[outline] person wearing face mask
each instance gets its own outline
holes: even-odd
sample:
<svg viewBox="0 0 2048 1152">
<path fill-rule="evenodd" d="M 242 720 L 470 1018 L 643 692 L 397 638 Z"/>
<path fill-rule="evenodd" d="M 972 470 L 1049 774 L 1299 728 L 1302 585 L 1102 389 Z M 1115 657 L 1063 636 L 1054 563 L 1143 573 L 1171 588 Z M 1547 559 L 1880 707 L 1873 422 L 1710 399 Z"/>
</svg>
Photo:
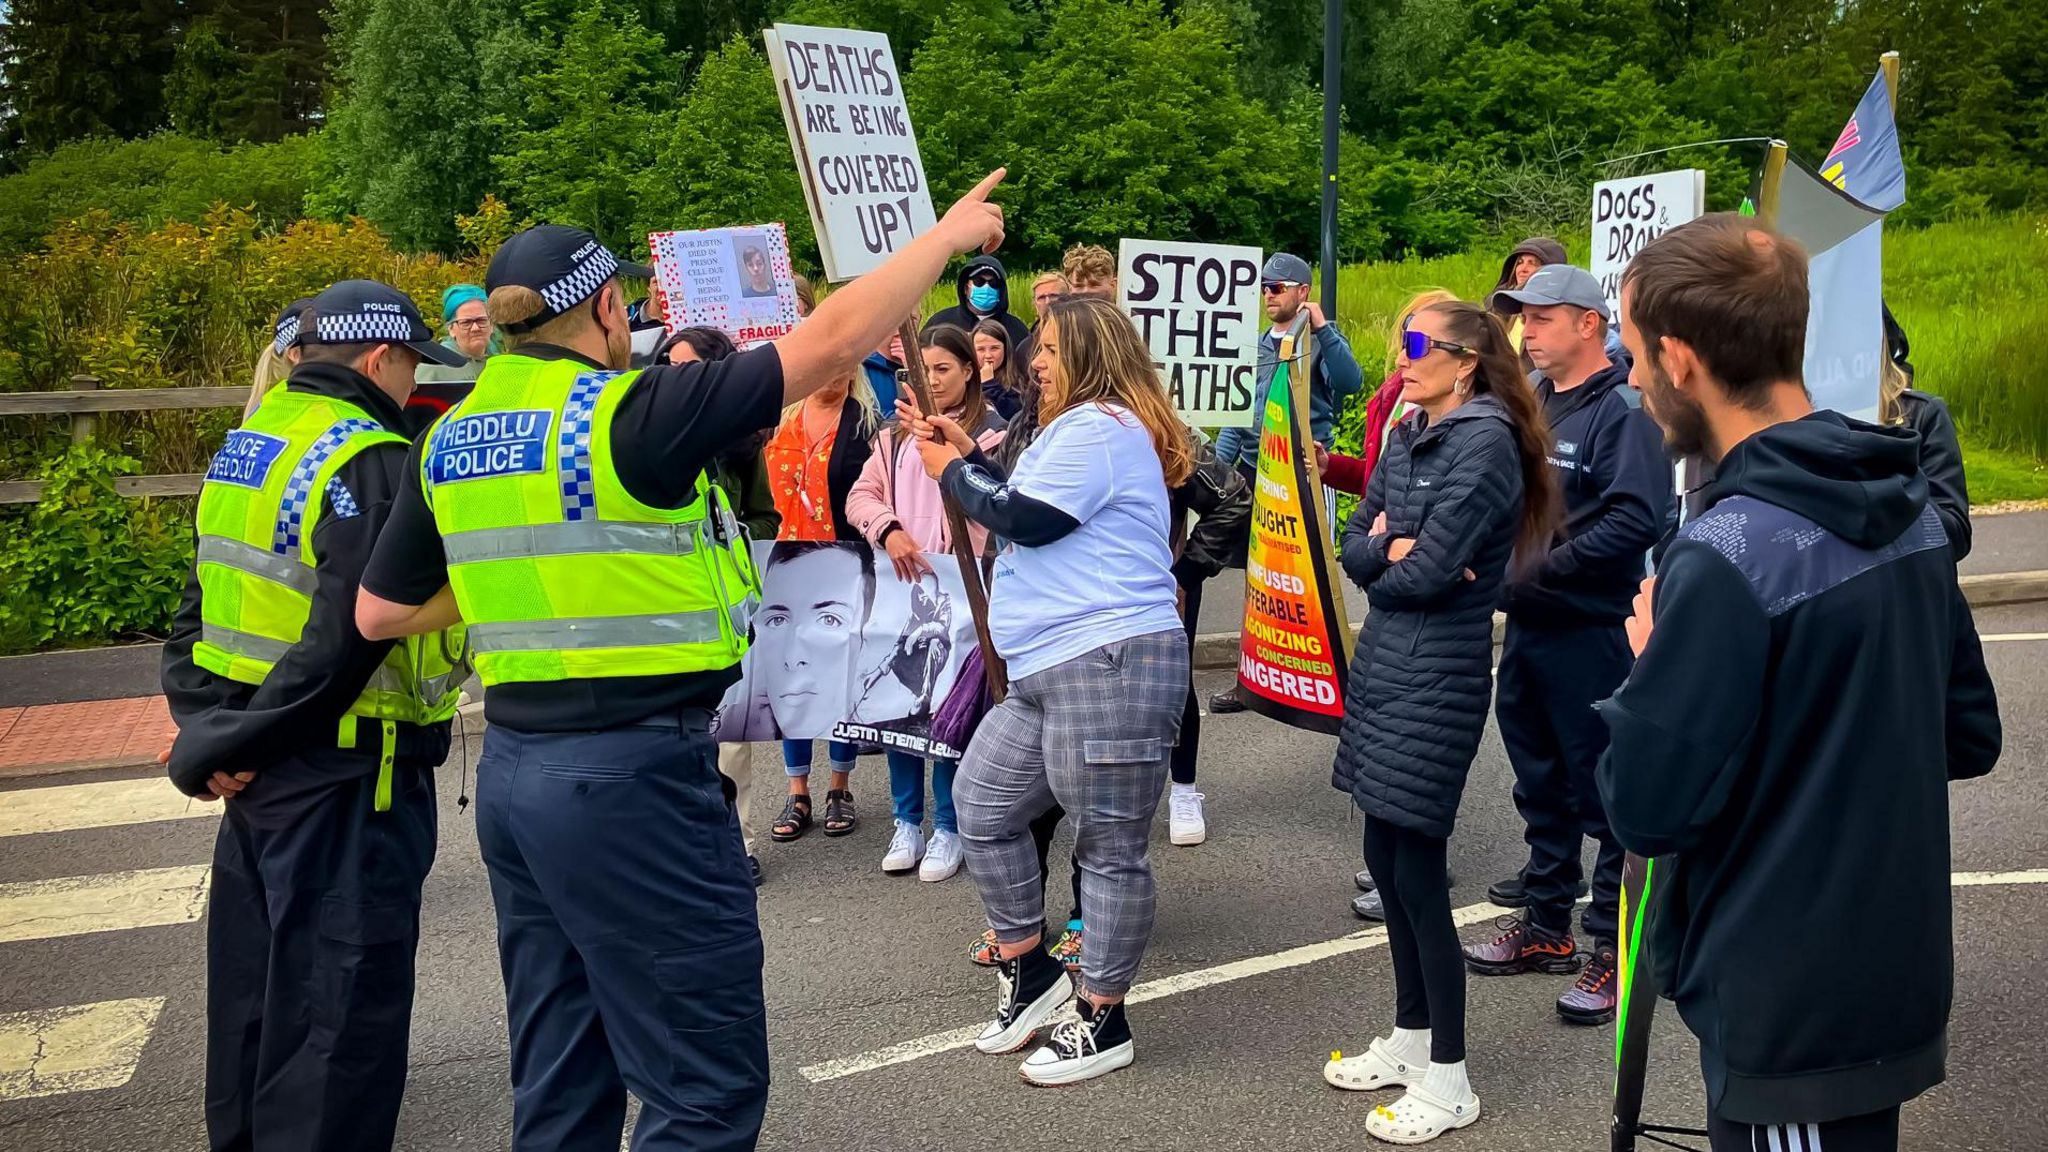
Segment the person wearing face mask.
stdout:
<svg viewBox="0 0 2048 1152">
<path fill-rule="evenodd" d="M 977 324 L 986 319 L 996 319 L 1009 332 L 1013 346 L 1025 339 L 1031 329 L 1010 311 L 1007 272 L 1002 262 L 992 256 L 983 255 L 970 259 L 961 270 L 958 281 L 959 304 L 933 315 L 924 325 L 926 329 L 948 326 L 971 332 Z"/>
<path fill-rule="evenodd" d="M 988 200 L 999 169 L 877 268 L 835 292 L 786 337 L 721 360 L 627 370 L 632 348 L 617 257 L 584 230 L 545 224 L 516 233 L 495 252 L 485 279 L 489 316 L 512 345 L 487 364 L 472 394 L 418 442 L 356 602 L 356 624 L 370 639 L 416 634 L 466 620 L 488 726 L 476 784 L 478 836 L 496 906 L 508 1020 L 515 1151 L 618 1149 L 630 1094 L 641 1102 L 632 1143 L 637 1152 L 737 1152 L 757 1146 L 769 1082 L 762 940 L 739 825 L 718 775 L 710 725 L 747 649 L 758 575 L 727 503 L 704 474 L 719 450 L 777 422 L 783 409 L 856 375 L 859 362 L 937 281 L 951 257 L 1002 243 L 1002 209 Z"/>
<path fill-rule="evenodd" d="M 899 424 L 893 422 L 876 433 L 874 451 L 846 500 L 847 517 L 859 533 L 890 559 L 896 578 L 912 585 L 932 573 L 936 564 L 954 565 L 951 536 L 938 483 L 925 473 L 922 459 Z M 915 754 L 892 750 L 887 753 L 894 805 L 895 829 L 881 868 L 892 875 L 916 871 L 923 882 L 943 881 L 959 870 L 963 857 L 952 798 L 957 761 L 933 759 L 930 764 L 934 832 L 928 844 L 923 835 L 926 761 Z M 934 404 L 986 450 L 993 450 L 1004 438 L 1004 421 L 987 402 L 976 378 L 974 349 L 967 334 L 955 327 L 926 328 L 919 341 Z M 987 547 L 988 529 L 969 521 L 969 537 L 977 556 Z"/>
</svg>

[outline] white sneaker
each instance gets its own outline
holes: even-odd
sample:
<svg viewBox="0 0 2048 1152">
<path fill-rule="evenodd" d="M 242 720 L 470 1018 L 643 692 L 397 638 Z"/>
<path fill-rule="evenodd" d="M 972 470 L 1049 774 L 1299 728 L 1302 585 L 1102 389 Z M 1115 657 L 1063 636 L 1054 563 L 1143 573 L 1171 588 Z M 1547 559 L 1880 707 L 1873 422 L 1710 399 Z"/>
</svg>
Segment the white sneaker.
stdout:
<svg viewBox="0 0 2048 1152">
<path fill-rule="evenodd" d="M 919 879 L 924 882 L 939 882 L 947 879 L 960 870 L 963 857 L 963 845 L 958 833 L 935 829 L 930 840 L 919 873 Z"/>
<path fill-rule="evenodd" d="M 900 822 L 895 822 L 895 830 L 881 866 L 885 873 L 896 875 L 904 874 L 918 868 L 920 860 L 925 856 L 926 848 L 921 827 Z"/>
<path fill-rule="evenodd" d="M 1204 808 L 1204 793 L 1174 790 L 1170 795 L 1170 842 L 1177 846 L 1193 846 L 1203 844 L 1206 839 L 1206 826 Z"/>
</svg>

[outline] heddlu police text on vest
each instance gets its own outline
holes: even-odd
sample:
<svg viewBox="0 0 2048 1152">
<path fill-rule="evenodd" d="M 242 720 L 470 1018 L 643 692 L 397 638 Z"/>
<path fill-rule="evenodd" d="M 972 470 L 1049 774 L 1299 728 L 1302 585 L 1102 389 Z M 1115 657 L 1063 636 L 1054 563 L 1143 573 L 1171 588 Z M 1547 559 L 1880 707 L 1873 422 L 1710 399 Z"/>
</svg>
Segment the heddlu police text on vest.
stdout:
<svg viewBox="0 0 2048 1152">
<path fill-rule="evenodd" d="M 436 484 L 493 476 L 538 472 L 548 465 L 546 452 L 553 412 L 535 409 L 484 413 L 447 420 L 434 438 L 431 460 L 431 479 Z"/>
</svg>

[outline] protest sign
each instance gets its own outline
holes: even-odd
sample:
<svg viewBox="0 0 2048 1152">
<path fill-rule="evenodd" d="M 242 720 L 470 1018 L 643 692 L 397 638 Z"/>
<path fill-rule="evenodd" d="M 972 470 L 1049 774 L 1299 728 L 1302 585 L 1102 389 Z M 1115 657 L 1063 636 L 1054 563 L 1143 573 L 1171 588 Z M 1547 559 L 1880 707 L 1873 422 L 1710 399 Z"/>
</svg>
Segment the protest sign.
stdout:
<svg viewBox="0 0 2048 1152">
<path fill-rule="evenodd" d="M 1255 247 L 1146 241 L 1126 238 L 1119 243 L 1118 302 L 1140 328 L 1177 410 L 1189 424 L 1209 427 L 1242 424 L 1253 408 L 1263 307 L 1259 285 L 1261 250 Z"/>
<path fill-rule="evenodd" d="M 1293 726 L 1326 733 L 1336 733 L 1342 721 L 1350 639 L 1339 586 L 1333 576 L 1331 538 L 1307 454 L 1313 444 L 1306 426 L 1304 388 L 1291 379 L 1292 335 L 1284 339 L 1264 409 L 1246 573 L 1245 609 L 1240 638 L 1239 682 L 1250 709 Z"/>
<path fill-rule="evenodd" d="M 762 596 L 751 622 L 752 645 L 740 664 L 741 679 L 723 697 L 714 736 L 724 743 L 823 738 L 879 743 L 887 748 L 955 760 L 965 751 L 932 741 L 932 718 L 946 699 L 977 636 L 959 571 L 941 564 L 914 584 L 902 582 L 885 558 L 878 567 L 874 550 L 864 542 L 755 542 L 755 562 L 762 575 Z"/>
<path fill-rule="evenodd" d="M 1619 289 L 1622 272 L 1645 244 L 1669 229 L 1694 219 L 1704 212 L 1704 172 L 1695 168 L 1603 181 L 1594 186 L 1590 271 L 1601 284 L 1612 317 L 1619 318 Z"/>
<path fill-rule="evenodd" d="M 1862 203 L 1795 159 L 1784 165 L 1771 214 L 1778 229 L 1805 246 L 1809 257 L 1809 304 L 1803 377 L 1815 406 L 1869 421 L 1877 416 L 1881 365 L 1885 351 L 1882 317 L 1882 211 Z"/>
<path fill-rule="evenodd" d="M 726 332 L 742 350 L 772 341 L 792 331 L 798 319 L 795 282 L 782 223 L 758 226 L 650 233 L 649 240 L 657 280 L 665 298 L 665 321 L 669 332 L 692 326 L 710 327 Z"/>
<path fill-rule="evenodd" d="M 763 34 L 785 122 L 796 156 L 828 280 L 838 283 L 873 270 L 895 251 L 937 222 L 898 71 L 886 35 L 865 31 L 778 24 Z"/>
</svg>

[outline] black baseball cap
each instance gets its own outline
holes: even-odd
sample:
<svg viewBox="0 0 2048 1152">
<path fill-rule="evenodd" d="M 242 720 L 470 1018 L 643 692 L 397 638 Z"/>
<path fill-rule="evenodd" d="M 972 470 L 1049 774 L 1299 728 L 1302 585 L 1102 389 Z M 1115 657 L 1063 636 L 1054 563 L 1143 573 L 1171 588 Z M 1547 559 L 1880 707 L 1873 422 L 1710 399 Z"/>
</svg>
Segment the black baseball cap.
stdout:
<svg viewBox="0 0 2048 1152">
<path fill-rule="evenodd" d="M 274 323 L 273 352 L 280 356 L 299 342 L 301 315 L 312 303 L 312 297 L 303 297 L 291 301 L 282 309 Z"/>
<path fill-rule="evenodd" d="M 297 340 L 302 345 L 329 344 L 392 343 L 406 346 L 426 361 L 454 368 L 468 364 L 467 357 L 436 342 L 411 297 L 390 286 L 371 280 L 339 281 L 313 298 L 301 314 Z"/>
<path fill-rule="evenodd" d="M 566 313 L 597 294 L 606 283 L 624 274 L 652 271 L 638 265 L 626 266 L 593 235 L 582 229 L 559 225 L 539 225 L 514 234 L 495 253 L 486 272 L 485 287 L 488 293 L 509 285 L 533 289 L 543 300 L 543 310 L 520 323 L 499 325 L 505 332 L 516 334 L 524 333 Z"/>
</svg>

